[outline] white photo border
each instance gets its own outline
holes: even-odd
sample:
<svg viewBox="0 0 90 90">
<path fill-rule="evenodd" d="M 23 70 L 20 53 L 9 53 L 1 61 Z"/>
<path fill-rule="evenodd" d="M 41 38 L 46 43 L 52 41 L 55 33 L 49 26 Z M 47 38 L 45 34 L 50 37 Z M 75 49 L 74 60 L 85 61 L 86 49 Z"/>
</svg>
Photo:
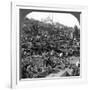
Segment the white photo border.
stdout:
<svg viewBox="0 0 90 90">
<path fill-rule="evenodd" d="M 20 2 L 12 2 L 11 5 L 11 87 L 13 88 L 28 87 L 45 86 L 49 86 L 58 85 L 58 87 L 61 83 L 61 85 L 70 84 L 77 84 L 86 83 L 87 81 L 87 56 L 86 58 L 87 52 L 87 46 L 86 48 L 87 42 L 87 6 L 81 6 L 65 5 L 53 5 L 47 4 L 49 5 L 40 4 L 38 5 L 34 3 L 30 4 L 32 3 Z M 19 77 L 19 32 L 20 34 L 19 29 L 19 9 L 30 9 L 45 10 L 64 11 L 68 11 L 81 12 L 80 19 L 80 58 L 81 64 L 80 68 L 81 66 L 80 72 L 81 70 L 80 77 L 76 78 L 68 78 L 64 77 L 63 79 L 63 77 L 58 79 L 58 78 L 53 79 L 49 79 L 45 80 L 46 79 L 40 80 L 42 79 L 36 80 L 37 79 L 33 80 L 20 80 Z"/>
</svg>

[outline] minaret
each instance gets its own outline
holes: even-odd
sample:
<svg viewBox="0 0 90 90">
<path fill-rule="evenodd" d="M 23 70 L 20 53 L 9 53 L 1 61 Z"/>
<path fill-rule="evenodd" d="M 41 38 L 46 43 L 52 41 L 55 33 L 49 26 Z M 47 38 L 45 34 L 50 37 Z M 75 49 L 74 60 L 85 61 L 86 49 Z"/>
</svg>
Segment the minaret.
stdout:
<svg viewBox="0 0 90 90">
<path fill-rule="evenodd" d="M 52 19 L 51 17 L 52 23 L 53 25 L 53 12 L 52 14 Z"/>
</svg>

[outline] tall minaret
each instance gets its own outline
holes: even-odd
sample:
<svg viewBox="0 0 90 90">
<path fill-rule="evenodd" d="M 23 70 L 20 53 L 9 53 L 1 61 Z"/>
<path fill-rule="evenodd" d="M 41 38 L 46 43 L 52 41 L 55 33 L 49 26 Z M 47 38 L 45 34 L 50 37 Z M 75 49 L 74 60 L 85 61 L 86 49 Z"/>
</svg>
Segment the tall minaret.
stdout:
<svg viewBox="0 0 90 90">
<path fill-rule="evenodd" d="M 53 12 L 52 14 L 52 19 L 51 17 L 52 23 L 53 25 Z"/>
</svg>

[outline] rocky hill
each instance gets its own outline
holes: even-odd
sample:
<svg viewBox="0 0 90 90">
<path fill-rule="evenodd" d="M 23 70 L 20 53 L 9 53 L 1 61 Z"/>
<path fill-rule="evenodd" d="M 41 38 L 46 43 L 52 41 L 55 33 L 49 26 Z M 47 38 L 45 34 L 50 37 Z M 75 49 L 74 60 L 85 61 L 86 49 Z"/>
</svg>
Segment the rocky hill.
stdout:
<svg viewBox="0 0 90 90">
<path fill-rule="evenodd" d="M 75 28 L 65 26 L 59 23 L 45 23 L 45 22 L 32 19 L 25 19 L 25 20 L 21 29 L 20 34 L 20 59 L 21 65 L 20 63 L 21 69 L 21 78 L 38 78 L 45 77 L 51 74 L 52 73 L 56 73 L 61 71 L 62 70 L 67 70 L 65 69 L 70 68 L 71 72 L 72 73 L 68 75 L 70 76 L 78 76 L 80 75 L 80 71 L 79 69 L 80 65 L 78 66 L 76 66 L 76 63 L 70 63 L 71 57 L 76 57 L 79 58 L 80 56 L 80 30 L 79 30 L 76 25 Z M 77 59 L 78 63 L 80 60 L 81 59 Z M 75 58 L 73 60 L 74 62 Z"/>
</svg>

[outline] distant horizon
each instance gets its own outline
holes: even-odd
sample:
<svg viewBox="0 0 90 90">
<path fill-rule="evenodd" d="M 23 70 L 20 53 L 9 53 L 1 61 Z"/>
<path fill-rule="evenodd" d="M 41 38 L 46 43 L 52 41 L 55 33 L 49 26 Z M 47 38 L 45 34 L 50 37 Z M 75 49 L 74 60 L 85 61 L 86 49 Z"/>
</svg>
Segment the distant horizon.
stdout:
<svg viewBox="0 0 90 90">
<path fill-rule="evenodd" d="M 69 13 L 58 13 L 44 12 L 31 12 L 25 16 L 27 17 L 25 18 L 32 19 L 33 19 L 41 21 L 45 21 L 46 19 L 46 23 L 51 23 L 47 21 L 51 20 L 55 23 L 57 23 L 57 22 L 68 27 L 70 27 L 74 28 L 76 25 L 80 30 L 80 27 L 79 22 L 75 16 Z"/>
</svg>

